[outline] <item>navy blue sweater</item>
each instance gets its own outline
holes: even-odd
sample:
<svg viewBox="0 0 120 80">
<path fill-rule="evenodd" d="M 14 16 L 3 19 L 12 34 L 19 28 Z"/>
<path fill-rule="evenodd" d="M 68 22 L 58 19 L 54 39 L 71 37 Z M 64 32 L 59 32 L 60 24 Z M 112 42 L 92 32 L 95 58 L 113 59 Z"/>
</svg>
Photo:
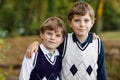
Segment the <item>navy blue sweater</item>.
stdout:
<svg viewBox="0 0 120 80">
<path fill-rule="evenodd" d="M 45 78 L 45 79 L 50 80 L 56 80 L 58 78 L 60 70 L 61 70 L 61 57 L 60 56 L 56 56 L 54 62 L 55 60 L 54 64 L 51 64 L 49 57 L 48 59 L 47 56 L 45 56 L 40 48 L 39 47 L 37 58 L 35 67 L 32 71 L 30 76 L 30 80 L 41 80 Z"/>
</svg>

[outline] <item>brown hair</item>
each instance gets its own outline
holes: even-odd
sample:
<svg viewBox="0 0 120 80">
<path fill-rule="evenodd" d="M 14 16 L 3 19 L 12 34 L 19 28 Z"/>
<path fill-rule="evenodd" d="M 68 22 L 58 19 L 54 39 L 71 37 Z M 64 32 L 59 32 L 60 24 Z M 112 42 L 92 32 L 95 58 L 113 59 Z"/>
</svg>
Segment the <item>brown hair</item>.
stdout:
<svg viewBox="0 0 120 80">
<path fill-rule="evenodd" d="M 93 21 L 94 21 L 95 14 L 93 8 L 87 3 L 82 1 L 78 1 L 74 3 L 71 7 L 68 13 L 68 20 L 71 21 L 75 14 L 76 15 L 83 15 L 81 16 L 86 15 L 86 13 L 88 13 Z"/>
<path fill-rule="evenodd" d="M 45 20 L 41 26 L 40 32 L 44 33 L 46 30 L 53 30 L 57 31 L 60 27 L 62 30 L 63 37 L 65 37 L 67 32 L 66 31 L 66 27 L 64 23 L 60 18 L 56 17 L 49 17 L 49 18 Z"/>
</svg>

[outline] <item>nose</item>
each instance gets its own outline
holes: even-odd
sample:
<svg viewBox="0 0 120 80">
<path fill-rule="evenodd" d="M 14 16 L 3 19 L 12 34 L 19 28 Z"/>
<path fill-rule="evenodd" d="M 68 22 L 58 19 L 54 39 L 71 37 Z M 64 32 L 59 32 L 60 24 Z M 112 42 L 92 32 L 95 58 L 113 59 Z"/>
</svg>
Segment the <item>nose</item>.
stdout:
<svg viewBox="0 0 120 80">
<path fill-rule="evenodd" d="M 84 26 L 84 22 L 82 20 L 80 23 L 80 27 L 83 27 Z"/>
<path fill-rule="evenodd" d="M 52 34 L 51 39 L 55 39 L 55 35 L 53 35 Z"/>
</svg>

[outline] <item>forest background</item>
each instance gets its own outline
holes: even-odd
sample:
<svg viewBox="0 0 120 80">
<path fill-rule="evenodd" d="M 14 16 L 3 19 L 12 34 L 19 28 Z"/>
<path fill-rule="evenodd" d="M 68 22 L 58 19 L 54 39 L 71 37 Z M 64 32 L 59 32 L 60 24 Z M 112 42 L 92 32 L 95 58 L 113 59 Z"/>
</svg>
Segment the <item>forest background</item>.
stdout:
<svg viewBox="0 0 120 80">
<path fill-rule="evenodd" d="M 95 23 L 91 31 L 92 32 L 96 32 L 102 39 L 105 45 L 105 51 L 107 75 L 108 80 L 120 80 L 120 68 L 119 70 L 120 65 L 119 60 L 120 62 L 120 8 L 120 0 L 33 0 L 0 0 L 0 80 L 18 80 L 19 71 L 21 66 L 21 63 L 27 47 L 31 42 L 35 40 L 39 40 L 38 36 L 41 23 L 47 18 L 51 16 L 57 16 L 63 19 L 67 27 L 67 31 L 69 32 L 73 31 L 68 27 L 67 20 L 67 14 L 70 7 L 74 2 L 79 1 L 85 1 L 89 3 L 94 9 L 96 14 L 96 18 Z"/>
</svg>

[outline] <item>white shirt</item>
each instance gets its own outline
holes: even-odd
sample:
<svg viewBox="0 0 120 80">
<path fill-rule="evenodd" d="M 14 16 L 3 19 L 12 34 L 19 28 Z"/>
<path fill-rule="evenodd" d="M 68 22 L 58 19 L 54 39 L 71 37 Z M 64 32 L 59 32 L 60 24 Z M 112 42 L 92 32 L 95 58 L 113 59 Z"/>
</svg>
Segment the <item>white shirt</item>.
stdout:
<svg viewBox="0 0 120 80">
<path fill-rule="evenodd" d="M 38 55 L 38 53 L 33 53 L 32 55 L 32 59 L 31 57 L 30 59 L 25 56 L 27 55 L 25 55 L 23 60 L 21 69 L 19 77 L 19 80 L 29 80 L 30 76 L 32 70 L 34 69 L 35 65 L 34 66 L 33 63 L 35 59 L 35 64 L 36 64 L 37 56 L 36 55 Z M 55 53 L 53 54 L 51 58 L 50 57 L 48 54 L 49 52 L 44 46 L 43 44 L 40 44 L 40 47 L 44 54 L 45 55 L 47 55 L 50 59 L 52 62 L 54 60 L 55 56 L 59 55 L 59 53 L 57 49 L 55 49 Z M 36 60 L 35 57 L 35 56 L 36 56 Z"/>
</svg>

